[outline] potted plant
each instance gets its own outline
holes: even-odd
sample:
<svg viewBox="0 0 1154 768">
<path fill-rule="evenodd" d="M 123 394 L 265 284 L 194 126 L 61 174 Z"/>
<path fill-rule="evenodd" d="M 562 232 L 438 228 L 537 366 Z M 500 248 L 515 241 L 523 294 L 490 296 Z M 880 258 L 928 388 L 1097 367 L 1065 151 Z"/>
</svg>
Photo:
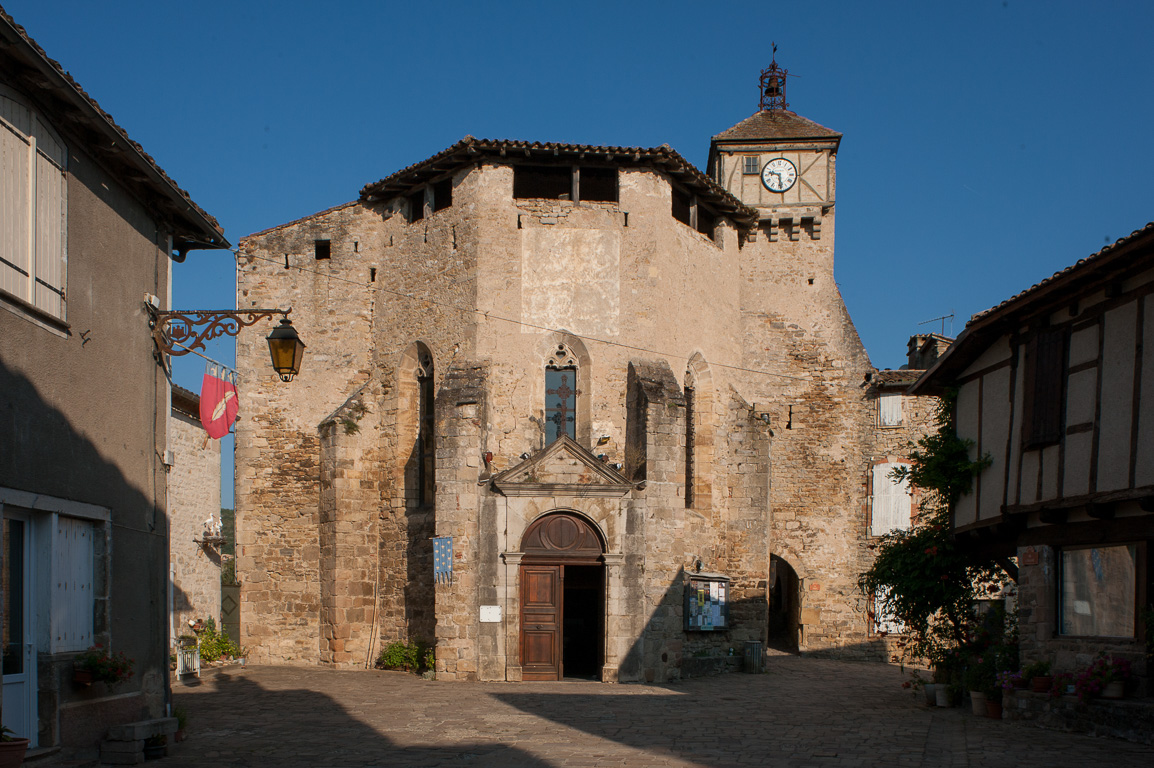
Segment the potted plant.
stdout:
<svg viewBox="0 0 1154 768">
<path fill-rule="evenodd" d="M 1040 660 L 1027 665 L 1022 671 L 1022 677 L 1029 682 L 1032 691 L 1038 693 L 1044 693 L 1049 692 L 1053 684 L 1053 678 L 1051 674 L 1051 662 L 1047 660 Z"/>
<path fill-rule="evenodd" d="M 24 756 L 29 744 L 29 739 L 16 736 L 13 731 L 6 726 L 1 726 L 0 731 L 0 768 L 13 768 L 22 764 Z"/>
<path fill-rule="evenodd" d="M 134 660 L 130 659 L 122 652 L 113 654 L 98 643 L 73 659 L 73 678 L 76 683 L 82 685 L 89 685 L 94 682 L 104 682 L 111 688 L 131 678 L 134 674 L 133 670 Z"/>
<path fill-rule="evenodd" d="M 177 720 L 178 725 L 177 730 L 174 735 L 174 741 L 179 743 L 185 740 L 186 736 L 185 729 L 187 722 L 187 711 L 181 707 L 176 707 L 173 711 L 173 715 Z"/>
<path fill-rule="evenodd" d="M 167 737 L 161 733 L 161 735 L 153 736 L 145 740 L 143 748 L 143 752 L 145 760 L 151 760 L 161 758 L 166 755 L 167 747 Z"/>
<path fill-rule="evenodd" d="M 995 676 L 993 666 L 992 652 L 988 652 L 982 655 L 971 657 L 963 677 L 964 687 L 970 692 L 973 713 L 984 717 L 987 713 L 987 690 L 993 688 L 995 684 Z"/>
<path fill-rule="evenodd" d="M 1098 655 L 1090 666 L 1078 673 L 1074 681 L 1075 691 L 1080 701 L 1097 696 L 1110 699 L 1118 699 L 1124 697 L 1125 687 L 1131 676 L 1131 666 L 1129 661 L 1120 657 L 1109 657 L 1103 652 Z"/>
</svg>

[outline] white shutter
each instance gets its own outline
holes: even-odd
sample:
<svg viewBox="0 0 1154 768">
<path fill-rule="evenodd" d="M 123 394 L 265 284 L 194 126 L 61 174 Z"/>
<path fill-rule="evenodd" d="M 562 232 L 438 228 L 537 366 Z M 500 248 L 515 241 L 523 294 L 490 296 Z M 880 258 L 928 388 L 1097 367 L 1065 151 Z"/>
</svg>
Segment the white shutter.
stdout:
<svg viewBox="0 0 1154 768">
<path fill-rule="evenodd" d="M 34 305 L 56 317 L 64 317 L 63 289 L 64 283 L 64 206 L 65 182 L 63 172 L 63 147 L 51 137 L 38 121 L 39 129 L 37 139 L 35 212 L 35 272 Z"/>
<path fill-rule="evenodd" d="M 93 589 L 93 562 L 94 526 L 86 521 L 60 516 L 57 520 L 57 528 L 53 543 L 52 569 L 53 573 L 53 592 L 51 602 L 51 628 L 53 639 L 53 652 L 84 650 L 92 645 L 94 604 Z"/>
<path fill-rule="evenodd" d="M 902 415 L 903 396 L 899 393 L 882 393 L 879 398 L 879 422 L 882 427 L 900 426 L 902 422 L 903 413 Z"/>
<path fill-rule="evenodd" d="M 31 302 L 30 223 L 31 212 L 29 206 L 31 139 L 31 115 L 29 110 L 21 104 L 0 94 L 0 289 Z"/>
<path fill-rule="evenodd" d="M 898 484 L 889 475 L 898 464 L 884 463 L 876 465 L 872 471 L 872 498 L 871 535 L 880 536 L 895 530 L 903 530 L 908 528 L 910 524 L 912 502 L 907 479 Z"/>
</svg>

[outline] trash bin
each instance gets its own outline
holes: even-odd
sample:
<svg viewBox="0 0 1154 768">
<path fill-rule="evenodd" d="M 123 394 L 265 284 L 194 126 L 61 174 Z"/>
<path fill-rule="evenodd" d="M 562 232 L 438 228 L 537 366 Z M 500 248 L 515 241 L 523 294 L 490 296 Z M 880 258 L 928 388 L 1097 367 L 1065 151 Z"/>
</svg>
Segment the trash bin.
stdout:
<svg viewBox="0 0 1154 768">
<path fill-rule="evenodd" d="M 746 641 L 744 645 L 743 671 L 747 673 L 762 673 L 764 666 L 764 655 L 762 642 L 758 641 Z"/>
</svg>

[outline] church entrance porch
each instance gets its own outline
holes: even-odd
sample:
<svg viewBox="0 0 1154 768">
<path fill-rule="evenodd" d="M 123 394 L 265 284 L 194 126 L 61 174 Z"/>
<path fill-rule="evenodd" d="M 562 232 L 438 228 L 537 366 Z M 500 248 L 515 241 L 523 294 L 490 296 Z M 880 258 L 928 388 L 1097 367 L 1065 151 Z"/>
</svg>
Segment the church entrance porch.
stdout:
<svg viewBox="0 0 1154 768">
<path fill-rule="evenodd" d="M 543 517 L 530 526 L 523 539 L 524 558 L 520 567 L 521 600 L 520 637 L 522 679 L 526 681 L 545 681 L 575 678 L 599 680 L 604 658 L 605 634 L 605 572 L 601 539 L 592 525 L 578 516 L 565 513 L 554 513 Z"/>
</svg>

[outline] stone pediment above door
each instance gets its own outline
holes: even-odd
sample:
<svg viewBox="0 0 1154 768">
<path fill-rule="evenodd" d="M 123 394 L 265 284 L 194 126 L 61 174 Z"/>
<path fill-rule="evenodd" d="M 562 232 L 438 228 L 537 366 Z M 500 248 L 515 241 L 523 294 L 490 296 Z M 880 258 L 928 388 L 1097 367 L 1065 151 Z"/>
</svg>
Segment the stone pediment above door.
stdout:
<svg viewBox="0 0 1154 768">
<path fill-rule="evenodd" d="M 587 496 L 620 497 L 630 492 L 634 486 L 630 481 L 566 435 L 562 435 L 554 443 L 512 467 L 494 476 L 490 481 L 494 489 L 506 496 Z"/>
</svg>

